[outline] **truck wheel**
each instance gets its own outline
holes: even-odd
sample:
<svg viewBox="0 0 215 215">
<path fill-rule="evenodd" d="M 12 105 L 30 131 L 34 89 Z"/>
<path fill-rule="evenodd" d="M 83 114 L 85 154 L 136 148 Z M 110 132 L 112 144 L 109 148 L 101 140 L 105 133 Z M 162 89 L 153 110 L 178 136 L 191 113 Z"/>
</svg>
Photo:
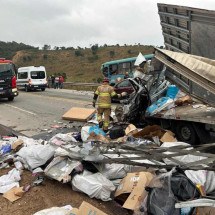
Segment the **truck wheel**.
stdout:
<svg viewBox="0 0 215 215">
<path fill-rule="evenodd" d="M 45 91 L 45 88 L 41 88 L 41 91 Z"/>
<path fill-rule="evenodd" d="M 13 95 L 12 97 L 11 95 L 9 98 L 8 96 L 8 101 L 13 101 L 14 99 Z"/>
<path fill-rule="evenodd" d="M 177 123 L 176 126 L 176 135 L 179 140 L 190 144 L 193 145 L 197 144 L 198 140 L 198 137 L 196 133 L 195 129 L 192 124 L 186 123 Z"/>
<path fill-rule="evenodd" d="M 27 85 L 25 85 L 25 92 L 28 92 L 29 90 Z"/>
</svg>

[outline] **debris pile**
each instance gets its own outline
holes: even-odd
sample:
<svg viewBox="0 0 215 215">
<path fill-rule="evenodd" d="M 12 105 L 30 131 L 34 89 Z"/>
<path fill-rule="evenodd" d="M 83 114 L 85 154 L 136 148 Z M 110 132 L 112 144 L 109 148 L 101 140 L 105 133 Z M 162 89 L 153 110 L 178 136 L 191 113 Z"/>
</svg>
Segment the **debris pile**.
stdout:
<svg viewBox="0 0 215 215">
<path fill-rule="evenodd" d="M 35 139 L 22 136 L 14 137 L 3 137 L 0 141 L 0 149 L 1 153 L 0 168 L 9 168 L 8 173 L 0 177 L 0 191 L 6 199 L 12 202 L 25 197 L 25 192 L 31 192 L 32 187 L 42 185 L 46 177 L 57 181 L 60 183 L 68 183 L 74 191 L 85 193 L 91 198 L 95 198 L 104 201 L 109 201 L 114 200 L 126 210 L 133 211 L 134 215 L 152 214 L 156 215 L 163 214 L 196 214 L 203 210 L 213 210 L 208 207 L 215 207 L 215 184 L 214 180 L 215 174 L 215 158 L 214 154 L 204 152 L 204 150 L 215 146 L 215 144 L 208 144 L 196 146 L 192 146 L 186 143 L 178 142 L 171 131 L 165 130 L 156 125 L 146 127 L 142 129 L 138 129 L 132 124 L 114 124 L 113 127 L 119 127 L 123 128 L 124 134 L 119 137 L 111 135 L 111 130 L 107 135 L 96 125 L 88 122 L 81 128 L 79 132 L 59 133 L 51 137 L 48 141 L 40 139 Z M 79 209 L 75 209 L 70 206 L 60 207 L 56 207 L 40 211 L 34 214 L 54 214 L 58 212 L 62 214 L 86 214 L 86 211 L 97 211 L 97 214 L 105 214 L 87 203 L 83 202 Z M 36 176 L 33 183 L 20 187 L 19 183 L 25 170 L 31 171 Z"/>
</svg>

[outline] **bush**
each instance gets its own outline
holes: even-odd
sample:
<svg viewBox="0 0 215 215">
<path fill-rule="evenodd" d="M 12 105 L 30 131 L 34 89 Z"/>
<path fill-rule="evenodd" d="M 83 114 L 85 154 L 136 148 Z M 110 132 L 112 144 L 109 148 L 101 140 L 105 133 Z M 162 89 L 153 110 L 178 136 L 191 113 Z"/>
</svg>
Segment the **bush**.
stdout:
<svg viewBox="0 0 215 215">
<path fill-rule="evenodd" d="M 79 57 L 77 56 L 83 56 L 83 53 L 79 50 L 75 50 L 75 56 Z"/>
<path fill-rule="evenodd" d="M 98 44 L 94 44 L 96 45 L 91 46 L 91 49 L 94 56 L 97 52 L 98 48 Z"/>
<path fill-rule="evenodd" d="M 97 83 L 101 83 L 103 79 L 100 77 L 98 78 L 97 79 Z"/>
</svg>

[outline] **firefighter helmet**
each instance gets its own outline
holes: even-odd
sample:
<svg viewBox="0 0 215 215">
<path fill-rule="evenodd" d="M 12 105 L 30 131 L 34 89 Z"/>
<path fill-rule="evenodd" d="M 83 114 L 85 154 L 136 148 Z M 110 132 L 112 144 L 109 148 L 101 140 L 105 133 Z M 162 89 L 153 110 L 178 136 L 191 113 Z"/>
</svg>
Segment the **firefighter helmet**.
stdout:
<svg viewBox="0 0 215 215">
<path fill-rule="evenodd" d="M 106 76 L 103 80 L 103 83 L 106 83 L 104 82 L 109 83 L 109 80 Z"/>
</svg>

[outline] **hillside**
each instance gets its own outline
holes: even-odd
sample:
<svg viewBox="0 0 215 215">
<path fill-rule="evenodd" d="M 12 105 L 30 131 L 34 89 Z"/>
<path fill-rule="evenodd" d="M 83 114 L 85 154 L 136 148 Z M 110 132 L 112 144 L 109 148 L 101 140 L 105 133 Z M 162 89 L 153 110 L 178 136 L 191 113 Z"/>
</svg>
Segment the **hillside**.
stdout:
<svg viewBox="0 0 215 215">
<path fill-rule="evenodd" d="M 0 58 L 12 59 L 12 58 L 16 53 L 18 51 L 23 50 L 27 50 L 31 49 L 32 51 L 32 49 L 37 50 L 38 48 L 28 45 L 27 45 L 23 43 L 18 43 L 14 41 L 12 42 L 6 42 L 0 41 Z"/>
<path fill-rule="evenodd" d="M 45 66 L 48 74 L 49 75 L 61 73 L 61 74 L 66 73 L 67 81 L 88 82 L 96 82 L 103 77 L 100 71 L 101 64 L 107 61 L 124 58 L 137 56 L 140 51 L 143 54 L 149 54 L 153 52 L 153 46 L 134 45 L 136 46 L 107 46 L 101 47 L 95 46 L 91 48 L 87 48 L 83 49 L 81 48 L 77 49 L 65 50 L 39 50 L 33 49 L 29 50 L 19 51 L 16 54 L 13 58 L 13 60 L 17 67 L 28 66 L 34 65 L 37 66 L 41 65 Z"/>
</svg>

